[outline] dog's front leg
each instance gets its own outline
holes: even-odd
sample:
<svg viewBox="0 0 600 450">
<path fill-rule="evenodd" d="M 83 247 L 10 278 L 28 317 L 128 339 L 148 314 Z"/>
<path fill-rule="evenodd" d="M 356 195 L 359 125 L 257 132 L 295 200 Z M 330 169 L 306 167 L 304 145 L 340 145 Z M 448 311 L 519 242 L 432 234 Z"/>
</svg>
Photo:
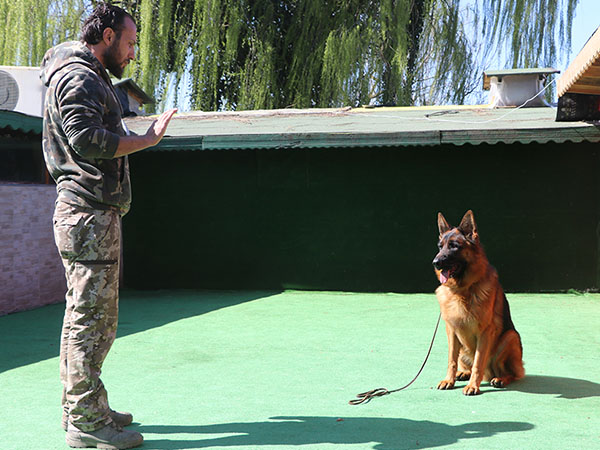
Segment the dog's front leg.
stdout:
<svg viewBox="0 0 600 450">
<path fill-rule="evenodd" d="M 460 342 L 454 331 L 450 326 L 446 325 L 446 330 L 448 342 L 448 365 L 446 378 L 438 384 L 437 388 L 443 390 L 451 389 L 454 387 L 458 363 L 458 357 L 460 349 Z"/>
<path fill-rule="evenodd" d="M 463 395 L 477 395 L 481 393 L 480 389 L 480 385 L 483 378 L 488 361 L 491 344 L 493 341 L 493 336 L 491 336 L 489 332 L 484 331 L 478 340 L 470 378 L 468 383 L 463 390 Z"/>
</svg>

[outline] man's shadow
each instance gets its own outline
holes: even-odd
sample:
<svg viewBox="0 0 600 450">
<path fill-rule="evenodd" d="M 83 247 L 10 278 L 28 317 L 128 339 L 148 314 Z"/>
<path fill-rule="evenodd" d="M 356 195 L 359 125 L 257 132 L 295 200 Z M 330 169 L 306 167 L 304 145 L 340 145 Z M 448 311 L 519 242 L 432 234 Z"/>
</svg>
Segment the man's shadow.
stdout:
<svg viewBox="0 0 600 450">
<path fill-rule="evenodd" d="M 138 426 L 136 430 L 142 433 L 153 434 L 187 434 L 226 435 L 217 437 L 207 436 L 201 439 L 183 440 L 159 439 L 147 439 L 143 447 L 155 449 L 195 449 L 209 447 L 237 446 L 245 448 L 257 448 L 264 445 L 276 445 L 286 447 L 315 444 L 372 444 L 376 450 L 421 449 L 454 444 L 463 439 L 477 439 L 489 437 L 501 433 L 529 431 L 534 428 L 533 424 L 522 422 L 477 422 L 458 425 L 450 425 L 443 423 L 396 418 L 360 418 L 308 417 L 275 417 L 263 422 L 233 423 L 191 426 L 149 425 Z"/>
<path fill-rule="evenodd" d="M 559 398 L 572 399 L 577 399 L 600 396 L 600 384 L 585 380 L 571 378 L 536 375 L 527 375 L 522 379 L 508 386 L 508 390 L 512 390 L 522 392 L 534 394 L 540 394 L 555 395 Z"/>
</svg>

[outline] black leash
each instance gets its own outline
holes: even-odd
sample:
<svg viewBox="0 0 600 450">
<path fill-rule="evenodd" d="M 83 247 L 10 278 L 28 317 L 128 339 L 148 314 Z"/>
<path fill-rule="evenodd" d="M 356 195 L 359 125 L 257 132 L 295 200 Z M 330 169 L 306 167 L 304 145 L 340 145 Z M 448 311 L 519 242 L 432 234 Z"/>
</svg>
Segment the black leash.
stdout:
<svg viewBox="0 0 600 450">
<path fill-rule="evenodd" d="M 422 365 L 415 377 L 406 385 L 400 388 L 392 390 L 388 390 L 384 388 L 379 388 L 369 391 L 357 394 L 357 398 L 349 401 L 349 405 L 358 405 L 363 403 L 367 403 L 375 397 L 379 397 L 403 390 L 408 387 L 418 378 L 422 371 L 431 353 L 432 349 L 439 325 L 441 317 L 441 313 L 439 314 L 429 349 Z"/>
</svg>

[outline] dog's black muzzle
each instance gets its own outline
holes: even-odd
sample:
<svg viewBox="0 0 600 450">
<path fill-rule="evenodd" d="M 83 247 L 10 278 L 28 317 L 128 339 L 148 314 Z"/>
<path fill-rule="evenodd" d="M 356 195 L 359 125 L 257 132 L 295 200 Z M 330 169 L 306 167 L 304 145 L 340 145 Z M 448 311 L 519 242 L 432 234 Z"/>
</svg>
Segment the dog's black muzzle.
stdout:
<svg viewBox="0 0 600 450">
<path fill-rule="evenodd" d="M 465 262 L 448 254 L 438 253 L 432 262 L 434 268 L 440 272 L 439 277 L 441 283 L 443 284 L 451 278 L 457 279 L 462 277 L 465 267 Z"/>
<path fill-rule="evenodd" d="M 447 267 L 454 265 L 449 257 L 446 255 L 437 254 L 433 260 L 432 263 L 435 269 L 441 270 Z"/>
</svg>

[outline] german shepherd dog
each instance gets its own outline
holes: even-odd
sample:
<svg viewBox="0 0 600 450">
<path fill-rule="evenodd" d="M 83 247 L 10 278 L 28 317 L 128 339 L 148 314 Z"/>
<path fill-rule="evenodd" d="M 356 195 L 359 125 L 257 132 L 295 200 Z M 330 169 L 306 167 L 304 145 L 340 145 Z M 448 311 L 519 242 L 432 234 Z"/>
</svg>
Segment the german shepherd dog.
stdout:
<svg viewBox="0 0 600 450">
<path fill-rule="evenodd" d="M 489 381 L 492 386 L 500 388 L 524 376 L 521 339 L 512 322 L 508 302 L 498 279 L 497 271 L 490 265 L 479 241 L 479 236 L 472 211 L 470 209 L 464 216 L 458 227 L 451 227 L 442 214 L 438 212 L 439 241 L 438 245 L 439 251 L 432 262 L 440 285 L 435 291 L 445 323 L 449 349 L 447 375 L 436 387 L 443 390 L 452 389 L 457 381 L 469 381 L 463 390 L 463 395 L 479 395 L 482 380 Z"/>
</svg>

